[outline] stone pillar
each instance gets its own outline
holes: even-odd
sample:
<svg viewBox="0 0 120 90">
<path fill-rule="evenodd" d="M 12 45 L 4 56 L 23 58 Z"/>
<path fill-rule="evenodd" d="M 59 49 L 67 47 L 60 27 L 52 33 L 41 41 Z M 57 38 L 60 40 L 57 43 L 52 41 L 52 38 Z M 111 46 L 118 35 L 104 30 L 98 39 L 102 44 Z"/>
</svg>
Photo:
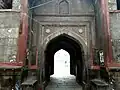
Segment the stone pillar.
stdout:
<svg viewBox="0 0 120 90">
<path fill-rule="evenodd" d="M 12 9 L 16 9 L 14 10 L 18 9 L 16 10 L 21 9 L 21 5 L 20 0 L 13 0 Z"/>
</svg>

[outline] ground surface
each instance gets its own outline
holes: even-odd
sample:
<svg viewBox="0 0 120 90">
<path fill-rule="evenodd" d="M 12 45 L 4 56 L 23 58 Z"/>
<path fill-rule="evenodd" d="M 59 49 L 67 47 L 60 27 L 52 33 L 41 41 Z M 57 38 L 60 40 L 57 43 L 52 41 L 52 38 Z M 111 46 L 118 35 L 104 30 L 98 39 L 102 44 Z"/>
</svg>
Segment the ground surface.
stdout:
<svg viewBox="0 0 120 90">
<path fill-rule="evenodd" d="M 48 85 L 45 90 L 82 90 L 82 87 L 76 83 L 75 77 L 73 76 L 68 76 L 64 77 L 51 77 L 51 81 Z"/>
<path fill-rule="evenodd" d="M 60 49 L 62 50 L 60 50 L 57 52 L 56 53 L 54 57 L 55 61 L 54 62 L 54 75 L 51 76 L 51 80 L 45 90 L 82 90 L 82 87 L 76 83 L 76 79 L 75 76 L 70 75 L 70 57 L 69 53 L 64 50 Z"/>
</svg>

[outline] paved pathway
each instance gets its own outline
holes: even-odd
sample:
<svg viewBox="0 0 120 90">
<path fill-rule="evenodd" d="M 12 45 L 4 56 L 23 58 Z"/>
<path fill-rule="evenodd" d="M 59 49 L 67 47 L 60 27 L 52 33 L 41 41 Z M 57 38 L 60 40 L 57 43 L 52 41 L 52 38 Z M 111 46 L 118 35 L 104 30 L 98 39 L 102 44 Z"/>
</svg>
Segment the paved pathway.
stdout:
<svg viewBox="0 0 120 90">
<path fill-rule="evenodd" d="M 51 77 L 51 81 L 48 86 L 47 86 L 45 90 L 82 90 L 82 87 L 76 83 L 75 76 L 68 76 L 64 77 Z"/>
</svg>

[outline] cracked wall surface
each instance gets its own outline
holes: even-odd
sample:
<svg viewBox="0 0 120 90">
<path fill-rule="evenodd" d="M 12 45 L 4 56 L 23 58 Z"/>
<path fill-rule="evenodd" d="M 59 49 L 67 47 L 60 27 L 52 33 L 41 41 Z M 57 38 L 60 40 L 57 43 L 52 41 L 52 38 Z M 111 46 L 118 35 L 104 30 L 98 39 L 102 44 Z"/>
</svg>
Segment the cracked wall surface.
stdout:
<svg viewBox="0 0 120 90">
<path fill-rule="evenodd" d="M 12 62 L 16 60 L 17 48 L 17 43 L 19 31 L 20 19 L 20 12 L 19 12 L 21 8 L 20 0 L 13 0 L 12 3 L 12 9 L 6 9 L 7 6 L 5 8 L 1 9 L 0 10 L 0 52 L 1 50 L 0 55 L 0 62 Z M 8 4 L 8 1 L 6 1 L 0 0 L 0 4 L 1 6 L 9 5 L 10 1 Z"/>
</svg>

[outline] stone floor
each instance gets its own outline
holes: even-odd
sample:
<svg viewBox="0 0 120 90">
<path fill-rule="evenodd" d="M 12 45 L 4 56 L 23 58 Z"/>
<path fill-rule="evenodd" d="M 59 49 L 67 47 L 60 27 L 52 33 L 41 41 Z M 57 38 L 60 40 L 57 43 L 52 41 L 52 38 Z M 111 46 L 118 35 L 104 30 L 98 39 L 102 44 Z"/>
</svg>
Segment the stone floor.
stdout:
<svg viewBox="0 0 120 90">
<path fill-rule="evenodd" d="M 82 87 L 78 84 L 76 82 L 75 76 L 68 76 L 64 77 L 51 77 L 51 81 L 48 85 L 45 90 L 82 90 Z"/>
</svg>

